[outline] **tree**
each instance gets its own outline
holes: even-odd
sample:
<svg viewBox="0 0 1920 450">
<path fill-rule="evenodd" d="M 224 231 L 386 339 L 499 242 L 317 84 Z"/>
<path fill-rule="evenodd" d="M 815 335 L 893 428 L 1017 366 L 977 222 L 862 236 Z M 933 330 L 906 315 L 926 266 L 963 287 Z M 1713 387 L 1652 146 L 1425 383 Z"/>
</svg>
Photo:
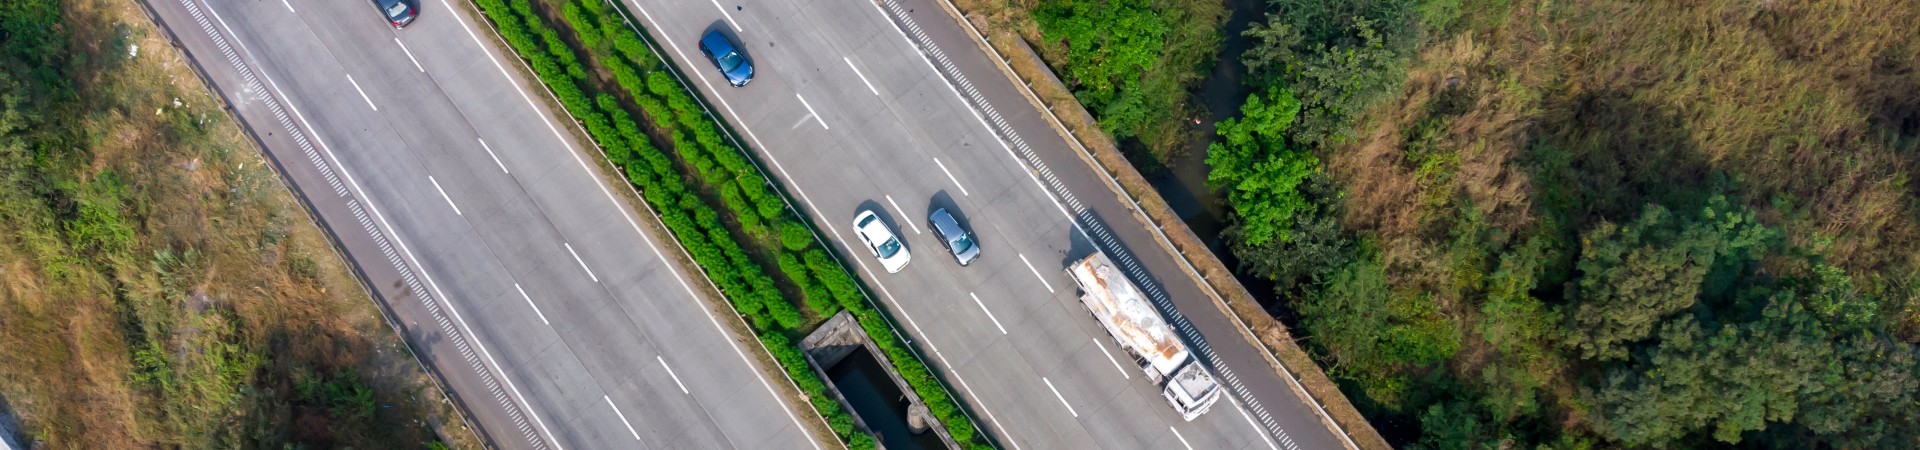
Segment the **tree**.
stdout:
<svg viewBox="0 0 1920 450">
<path fill-rule="evenodd" d="M 1165 19 L 1145 0 L 1044 0 L 1034 7 L 1033 16 L 1047 42 L 1064 43 L 1068 60 L 1060 66 L 1064 71 L 1064 79 L 1075 86 L 1075 94 L 1089 109 L 1098 112 L 1103 128 L 1117 138 L 1130 138 L 1137 126 L 1148 118 L 1150 112 L 1141 107 L 1149 101 L 1138 88 L 1144 72 L 1154 69 L 1165 48 L 1165 39 L 1170 31 Z"/>
<path fill-rule="evenodd" d="M 1759 319 L 1745 323 L 1704 325 L 1691 316 L 1683 316 L 1663 324 L 1659 346 L 1633 364 L 1608 369 L 1605 383 L 1594 396 L 1600 432 L 1629 446 L 1668 446 L 1697 431 L 1709 431 L 1713 439 L 1727 443 L 1740 443 L 1746 433 L 1764 430 L 1774 423 L 1789 423 L 1808 430 L 1813 437 L 1839 447 L 1910 447 L 1915 444 L 1915 394 L 1920 390 L 1913 348 L 1876 332 L 1835 335 L 1833 326 L 1805 307 L 1796 293 L 1785 289 L 1769 296 Z M 1804 441 L 1795 436 L 1776 445 Z"/>
<path fill-rule="evenodd" d="M 1401 368 L 1430 366 L 1449 359 L 1460 347 L 1461 335 L 1451 319 L 1441 314 L 1430 296 L 1395 293 L 1388 283 L 1385 269 L 1379 262 L 1364 260 L 1349 265 L 1334 274 L 1319 293 L 1299 303 L 1298 310 L 1305 328 L 1313 331 L 1312 339 L 1329 354 L 1336 374 L 1358 380 L 1373 399 L 1396 409 L 1406 381 L 1396 371 Z"/>
<path fill-rule="evenodd" d="M 1658 205 L 1650 205 L 1629 225 L 1621 226 L 1605 221 L 1583 237 L 1583 250 L 1577 266 L 1580 275 L 1569 294 L 1574 308 L 1571 342 L 1585 358 L 1605 360 L 1627 357 L 1626 344 L 1648 338 L 1655 326 L 1669 316 L 1695 304 L 1706 287 L 1711 297 L 1719 297 L 1731 282 L 1774 241 L 1777 231 L 1756 223 L 1752 212 L 1732 205 L 1723 197 L 1715 196 L 1697 217 L 1680 218 Z"/>
<path fill-rule="evenodd" d="M 1311 205 L 1298 188 L 1317 169 L 1318 159 L 1308 152 L 1286 146 L 1285 135 L 1294 122 L 1300 105 L 1286 89 L 1270 88 L 1263 99 L 1260 94 L 1252 95 L 1242 107 L 1242 117 L 1221 122 L 1219 128 L 1224 142 L 1211 143 L 1207 160 L 1209 167 L 1208 182 L 1213 188 L 1226 190 L 1226 201 L 1235 209 L 1242 238 L 1249 245 L 1260 245 L 1275 239 L 1288 240 L 1294 216 Z"/>
</svg>

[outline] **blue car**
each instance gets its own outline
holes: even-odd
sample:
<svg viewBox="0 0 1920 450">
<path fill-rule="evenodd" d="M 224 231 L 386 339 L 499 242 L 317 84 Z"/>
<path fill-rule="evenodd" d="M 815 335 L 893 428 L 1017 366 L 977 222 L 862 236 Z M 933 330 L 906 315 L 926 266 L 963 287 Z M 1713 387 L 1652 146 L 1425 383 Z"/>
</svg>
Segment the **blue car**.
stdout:
<svg viewBox="0 0 1920 450">
<path fill-rule="evenodd" d="M 699 48 L 719 69 L 730 85 L 737 87 L 741 87 L 745 85 L 752 79 L 754 71 L 751 62 L 733 41 L 716 29 L 707 33 L 699 42 Z"/>
</svg>

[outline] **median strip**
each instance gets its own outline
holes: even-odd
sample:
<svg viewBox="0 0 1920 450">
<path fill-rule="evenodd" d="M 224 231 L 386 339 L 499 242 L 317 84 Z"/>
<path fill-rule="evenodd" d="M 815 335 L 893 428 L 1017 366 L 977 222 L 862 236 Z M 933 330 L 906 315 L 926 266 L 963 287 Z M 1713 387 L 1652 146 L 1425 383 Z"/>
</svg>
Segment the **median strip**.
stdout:
<svg viewBox="0 0 1920 450">
<path fill-rule="evenodd" d="M 873 436 L 854 430 L 852 415 L 826 393 L 825 383 L 812 371 L 794 340 L 826 317 L 846 308 L 867 332 L 954 440 L 971 449 L 992 448 L 939 378 L 935 376 L 913 348 L 901 340 L 884 314 L 868 301 L 858 282 L 815 236 L 804 213 L 791 208 L 783 193 L 729 137 L 636 28 L 630 28 L 615 6 L 593 0 L 475 0 L 503 38 L 597 144 L 607 158 L 634 185 L 673 238 L 746 322 L 835 434 L 853 448 L 876 448 Z"/>
</svg>

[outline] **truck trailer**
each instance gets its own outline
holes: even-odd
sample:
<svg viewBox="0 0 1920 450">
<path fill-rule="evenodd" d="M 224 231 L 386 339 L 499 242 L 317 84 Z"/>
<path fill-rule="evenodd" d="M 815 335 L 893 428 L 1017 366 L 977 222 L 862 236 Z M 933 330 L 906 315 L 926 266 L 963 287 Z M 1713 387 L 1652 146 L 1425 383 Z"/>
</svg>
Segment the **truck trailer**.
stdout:
<svg viewBox="0 0 1920 450">
<path fill-rule="evenodd" d="M 1207 411 L 1219 399 L 1222 390 L 1214 377 L 1194 356 L 1162 314 L 1152 306 L 1133 282 L 1103 253 L 1097 252 L 1070 265 L 1067 270 L 1081 291 L 1080 300 L 1096 320 L 1133 360 L 1151 381 L 1162 388 L 1162 394 L 1185 420 L 1190 421 Z"/>
</svg>

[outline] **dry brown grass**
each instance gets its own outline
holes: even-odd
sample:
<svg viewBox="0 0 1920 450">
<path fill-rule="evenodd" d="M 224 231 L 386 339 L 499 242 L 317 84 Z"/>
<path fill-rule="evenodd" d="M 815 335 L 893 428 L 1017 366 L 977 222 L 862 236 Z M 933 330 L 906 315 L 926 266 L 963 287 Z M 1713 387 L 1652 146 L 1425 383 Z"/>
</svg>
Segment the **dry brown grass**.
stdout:
<svg viewBox="0 0 1920 450">
<path fill-rule="evenodd" d="M 0 203 L 0 352 L 9 356 L 0 369 L 0 392 L 23 423 L 22 433 L 52 448 L 233 447 L 295 441 L 316 446 L 417 446 L 434 437 L 436 427 L 459 423 L 326 241 L 258 153 L 133 2 L 109 0 L 65 0 L 63 26 L 77 55 L 68 71 L 79 94 L 71 107 L 71 147 L 53 148 L 52 161 L 29 165 L 9 155 L 7 171 L 56 184 L 53 198 L 38 197 L 12 184 Z M 375 391 L 377 402 L 390 405 L 366 424 L 339 419 L 323 401 L 297 395 L 302 382 L 354 373 Z M 124 249 L 76 247 L 63 229 L 73 221 L 73 202 L 110 204 L 133 234 Z M 135 356 L 152 348 L 167 368 L 157 371 Z M 455 433 L 456 447 L 475 447 L 472 435 Z M 119 186 L 120 195 L 106 195 L 86 186 Z M 163 372 L 162 383 L 141 377 Z M 139 46 L 138 56 L 129 58 L 129 44 Z"/>
</svg>

